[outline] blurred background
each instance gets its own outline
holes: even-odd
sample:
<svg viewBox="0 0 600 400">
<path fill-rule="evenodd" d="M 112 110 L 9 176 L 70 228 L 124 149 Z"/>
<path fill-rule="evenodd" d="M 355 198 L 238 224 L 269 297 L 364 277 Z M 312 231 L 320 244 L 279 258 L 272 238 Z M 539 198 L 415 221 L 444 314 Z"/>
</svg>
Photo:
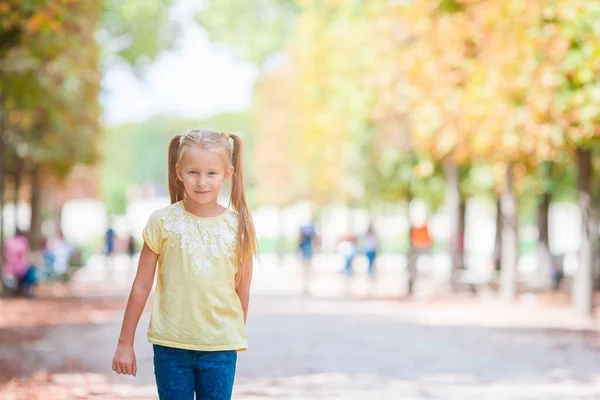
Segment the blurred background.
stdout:
<svg viewBox="0 0 600 400">
<path fill-rule="evenodd" d="M 140 375 L 136 378 L 112 375 L 110 365 L 147 218 L 155 210 L 169 204 L 167 185 L 167 147 L 171 137 L 199 127 L 243 134 L 247 191 L 258 232 L 260 251 L 256 266 L 248 330 L 251 351 L 241 355 L 234 399 L 332 399 L 600 399 L 599 328 L 600 238 L 600 1 L 594 0 L 295 0 L 0 0 L 0 261 L 2 265 L 0 308 L 0 399 L 155 399 L 151 349 L 144 339 L 148 315 L 143 316 L 136 345 Z M 25 250 L 28 268 L 18 272 L 13 257 Z"/>
</svg>

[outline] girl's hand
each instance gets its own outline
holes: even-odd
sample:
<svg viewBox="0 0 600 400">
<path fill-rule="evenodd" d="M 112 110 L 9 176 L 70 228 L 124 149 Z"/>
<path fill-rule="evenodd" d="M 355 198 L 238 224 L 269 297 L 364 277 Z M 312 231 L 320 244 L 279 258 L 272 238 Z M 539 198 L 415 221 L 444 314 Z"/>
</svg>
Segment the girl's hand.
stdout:
<svg viewBox="0 0 600 400">
<path fill-rule="evenodd" d="M 130 375 L 136 376 L 137 370 L 136 359 L 134 350 L 133 346 L 127 345 L 118 345 L 118 346 L 115 352 L 112 364 L 112 368 L 117 374 Z"/>
</svg>

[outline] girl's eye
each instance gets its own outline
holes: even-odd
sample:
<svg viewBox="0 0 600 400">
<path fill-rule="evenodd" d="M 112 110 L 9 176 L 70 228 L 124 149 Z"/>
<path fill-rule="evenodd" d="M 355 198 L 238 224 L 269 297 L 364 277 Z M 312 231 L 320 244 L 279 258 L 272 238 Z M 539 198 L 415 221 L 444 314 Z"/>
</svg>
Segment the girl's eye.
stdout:
<svg viewBox="0 0 600 400">
<path fill-rule="evenodd" d="M 195 171 L 190 171 L 190 174 L 197 174 L 197 172 Z"/>
<path fill-rule="evenodd" d="M 217 173 L 213 171 L 209 172 L 209 175 L 216 175 Z"/>
</svg>

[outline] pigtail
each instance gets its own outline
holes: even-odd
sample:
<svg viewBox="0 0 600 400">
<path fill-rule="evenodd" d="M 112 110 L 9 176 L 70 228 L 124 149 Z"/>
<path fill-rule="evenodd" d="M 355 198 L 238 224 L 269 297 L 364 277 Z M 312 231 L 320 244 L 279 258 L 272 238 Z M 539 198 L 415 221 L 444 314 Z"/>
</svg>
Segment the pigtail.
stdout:
<svg viewBox="0 0 600 400">
<path fill-rule="evenodd" d="M 246 201 L 243 174 L 243 147 L 241 139 L 237 134 L 228 134 L 229 138 L 232 139 L 233 144 L 232 155 L 232 164 L 234 168 L 234 173 L 232 178 L 231 203 L 234 209 L 238 214 L 237 247 L 237 258 L 239 269 L 237 280 L 238 285 L 243 280 L 248 278 L 249 269 L 247 268 L 253 257 L 257 252 L 257 239 L 254 225 L 250 211 Z"/>
<path fill-rule="evenodd" d="M 176 167 L 178 161 L 180 148 L 180 144 L 181 136 L 177 135 L 172 138 L 169 145 L 168 154 L 168 184 L 171 203 L 172 204 L 184 199 L 184 189 L 182 185 L 177 176 L 177 172 Z"/>
</svg>

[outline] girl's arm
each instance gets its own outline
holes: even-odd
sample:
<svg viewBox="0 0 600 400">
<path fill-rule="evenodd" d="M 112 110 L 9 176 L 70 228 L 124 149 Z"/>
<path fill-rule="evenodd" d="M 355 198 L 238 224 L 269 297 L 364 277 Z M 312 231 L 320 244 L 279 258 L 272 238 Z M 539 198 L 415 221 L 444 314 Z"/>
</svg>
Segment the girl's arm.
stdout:
<svg viewBox="0 0 600 400">
<path fill-rule="evenodd" d="M 119 337 L 117 349 L 113 362 L 113 370 L 118 373 L 136 375 L 136 367 L 135 356 L 133 352 L 133 347 L 135 332 L 140 318 L 153 285 L 158 257 L 145 243 L 141 252 L 136 274 L 125 311 L 121 332 Z"/>
<path fill-rule="evenodd" d="M 246 278 L 241 280 L 243 281 L 236 287 L 236 291 L 240 299 L 243 311 L 244 317 L 244 324 L 246 321 L 248 312 L 249 298 L 252 275 L 253 265 L 252 261 L 249 261 L 248 265 L 242 270 L 246 271 Z"/>
</svg>

